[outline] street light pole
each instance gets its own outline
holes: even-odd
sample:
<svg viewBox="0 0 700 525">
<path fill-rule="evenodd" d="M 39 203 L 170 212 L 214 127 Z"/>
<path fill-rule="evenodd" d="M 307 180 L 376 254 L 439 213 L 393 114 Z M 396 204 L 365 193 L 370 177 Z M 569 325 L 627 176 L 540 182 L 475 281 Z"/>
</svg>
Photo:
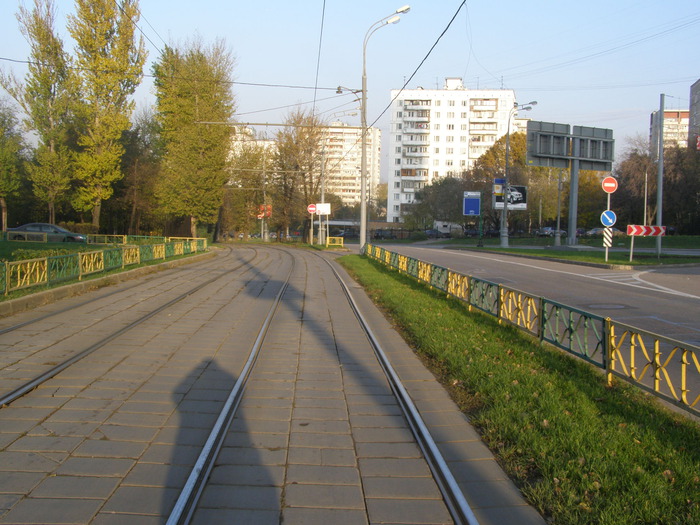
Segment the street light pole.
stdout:
<svg viewBox="0 0 700 525">
<path fill-rule="evenodd" d="M 509 192 L 509 165 L 510 141 L 511 119 L 514 113 L 520 110 L 529 111 L 533 106 L 537 105 L 537 101 L 532 101 L 526 104 L 518 104 L 515 102 L 513 107 L 510 109 L 507 124 L 505 160 L 505 171 L 503 187 L 503 208 L 501 212 L 500 231 L 500 248 L 506 248 L 509 246 L 508 235 L 507 211 Z"/>
<path fill-rule="evenodd" d="M 374 32 L 380 28 L 390 24 L 394 24 L 400 21 L 400 14 L 406 13 L 411 10 L 409 5 L 405 5 L 389 15 L 372 24 L 366 33 L 363 44 L 361 103 L 361 201 L 360 234 L 360 248 L 363 248 L 367 239 L 367 131 L 367 87 L 366 64 L 366 49 L 369 39 Z"/>
</svg>

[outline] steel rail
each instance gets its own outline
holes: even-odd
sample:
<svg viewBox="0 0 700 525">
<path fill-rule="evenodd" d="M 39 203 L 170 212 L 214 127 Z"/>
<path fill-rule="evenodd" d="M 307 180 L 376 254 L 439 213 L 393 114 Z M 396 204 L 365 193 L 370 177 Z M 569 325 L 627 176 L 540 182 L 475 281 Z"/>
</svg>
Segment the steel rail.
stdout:
<svg viewBox="0 0 700 525">
<path fill-rule="evenodd" d="M 6 406 L 55 376 L 75 363 L 86 357 L 113 340 L 136 327 L 142 323 L 214 282 L 220 279 L 224 276 L 241 268 L 242 264 L 232 269 L 217 275 L 198 285 L 190 289 L 134 321 L 79 352 L 71 357 L 45 371 L 44 373 L 38 375 L 9 392 L 4 394 L 0 398 L 0 407 Z"/>
<path fill-rule="evenodd" d="M 348 287 L 331 263 L 326 259 L 322 257 L 331 268 L 342 288 L 358 320 L 363 328 L 396 397 L 408 421 L 414 436 L 420 446 L 444 498 L 449 511 L 455 523 L 473 525 L 478 525 L 478 521 L 423 420 L 419 412 L 392 366 L 381 345 L 362 314 Z"/>
<path fill-rule="evenodd" d="M 121 289 L 108 292 L 101 295 L 81 302 L 62 309 L 47 313 L 43 315 L 0 329 L 0 335 L 2 335 L 35 323 L 69 311 L 75 309 L 85 306 L 92 303 L 117 294 L 125 292 L 143 285 L 144 284 L 140 282 Z"/>
<path fill-rule="evenodd" d="M 165 525 L 180 525 L 189 523 L 196 509 L 202 492 L 208 479 L 240 402 L 252 369 L 256 362 L 263 342 L 274 315 L 288 286 L 293 271 L 295 267 L 295 260 L 293 256 L 290 270 L 275 299 L 263 323 L 254 343 L 248 358 L 236 382 L 228 396 L 213 428 L 183 488 Z"/>
</svg>

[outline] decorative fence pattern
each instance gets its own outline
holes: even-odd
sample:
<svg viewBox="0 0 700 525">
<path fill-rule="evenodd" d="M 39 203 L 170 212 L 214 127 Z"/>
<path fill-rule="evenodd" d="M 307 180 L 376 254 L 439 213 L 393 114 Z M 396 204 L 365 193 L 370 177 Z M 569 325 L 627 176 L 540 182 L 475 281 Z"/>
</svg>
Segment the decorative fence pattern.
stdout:
<svg viewBox="0 0 700 525">
<path fill-rule="evenodd" d="M 695 415 L 700 415 L 700 348 L 674 340 L 538 296 L 534 296 L 499 284 L 455 272 L 449 269 L 386 250 L 379 246 L 368 244 L 364 248 L 365 255 L 467 303 L 469 308 L 474 308 L 498 318 L 499 322 L 511 324 L 604 370 L 609 384 L 615 376 L 623 379 Z"/>
<path fill-rule="evenodd" d="M 207 247 L 206 239 L 194 238 L 171 238 L 162 243 L 116 246 L 94 251 L 78 252 L 73 254 L 53 256 L 29 260 L 0 263 L 0 284 L 5 295 L 16 290 L 42 285 L 54 284 L 72 280 L 80 280 L 85 276 L 156 260 L 206 251 Z M 115 242 L 117 237 L 129 240 L 127 236 L 111 236 L 111 242 Z"/>
</svg>

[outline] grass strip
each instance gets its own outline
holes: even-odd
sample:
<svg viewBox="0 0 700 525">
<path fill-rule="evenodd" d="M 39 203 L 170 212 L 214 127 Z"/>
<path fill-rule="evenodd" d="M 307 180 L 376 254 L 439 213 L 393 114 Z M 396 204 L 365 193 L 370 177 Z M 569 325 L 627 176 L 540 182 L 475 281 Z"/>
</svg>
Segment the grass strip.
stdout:
<svg viewBox="0 0 700 525">
<path fill-rule="evenodd" d="M 386 311 L 409 343 L 425 360 L 481 434 L 485 442 L 531 504 L 552 523 L 569 525 L 590 524 L 700 524 L 700 426 L 686 417 L 665 409 L 651 396 L 621 381 L 608 388 L 600 371 L 509 326 L 500 326 L 495 319 L 480 312 L 469 312 L 465 304 L 368 259 L 353 254 L 338 259 L 380 307 Z"/>
</svg>

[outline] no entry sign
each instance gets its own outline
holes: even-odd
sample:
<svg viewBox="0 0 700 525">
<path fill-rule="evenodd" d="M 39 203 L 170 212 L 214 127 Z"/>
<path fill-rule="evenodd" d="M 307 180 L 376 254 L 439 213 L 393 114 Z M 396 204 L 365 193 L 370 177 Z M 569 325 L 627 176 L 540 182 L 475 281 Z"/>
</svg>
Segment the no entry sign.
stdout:
<svg viewBox="0 0 700 525">
<path fill-rule="evenodd" d="M 608 176 L 603 179 L 602 184 L 602 189 L 607 193 L 614 193 L 618 188 L 618 182 L 614 177 Z"/>
</svg>

